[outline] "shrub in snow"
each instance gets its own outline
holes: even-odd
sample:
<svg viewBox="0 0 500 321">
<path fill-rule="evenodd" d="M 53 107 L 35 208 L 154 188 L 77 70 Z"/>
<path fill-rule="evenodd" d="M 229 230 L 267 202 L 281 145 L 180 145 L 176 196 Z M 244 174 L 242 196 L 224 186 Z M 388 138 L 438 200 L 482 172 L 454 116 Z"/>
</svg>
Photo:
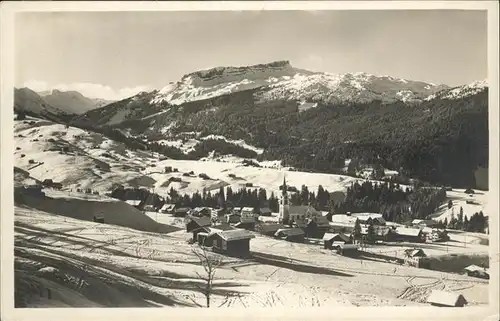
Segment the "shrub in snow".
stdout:
<svg viewBox="0 0 500 321">
<path fill-rule="evenodd" d="M 28 164 L 33 164 L 36 162 L 32 159 L 31 158 L 28 162 L 30 163 Z"/>
<path fill-rule="evenodd" d="M 26 156 L 25 154 L 21 154 L 20 157 L 22 158 Z"/>
<path fill-rule="evenodd" d="M 16 147 L 16 150 L 21 150 L 21 148 L 20 147 Z"/>
</svg>

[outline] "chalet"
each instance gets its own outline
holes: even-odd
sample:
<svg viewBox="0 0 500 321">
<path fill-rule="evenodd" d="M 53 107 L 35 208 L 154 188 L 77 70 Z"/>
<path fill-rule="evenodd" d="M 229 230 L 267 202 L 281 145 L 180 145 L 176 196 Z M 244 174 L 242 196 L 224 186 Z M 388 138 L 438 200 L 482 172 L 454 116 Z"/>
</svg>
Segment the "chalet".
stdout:
<svg viewBox="0 0 500 321">
<path fill-rule="evenodd" d="M 236 257 L 250 257 L 250 240 L 256 237 L 248 231 L 241 229 L 234 229 L 236 230 L 231 230 L 214 232 L 213 235 L 212 248 L 214 252 Z M 210 233 L 207 237 L 212 237 Z"/>
<path fill-rule="evenodd" d="M 240 222 L 241 220 L 241 215 L 233 212 L 234 213 L 227 214 L 225 215 L 225 219 L 226 223 L 231 224 L 235 224 Z"/>
<path fill-rule="evenodd" d="M 180 208 L 174 209 L 173 217 L 186 217 L 188 214 L 190 210 L 190 208 L 183 207 L 185 208 Z"/>
<path fill-rule="evenodd" d="M 283 239 L 287 241 L 294 242 L 303 242 L 305 237 L 305 235 L 304 231 L 300 228 L 286 228 L 284 229 L 280 229 L 276 231 L 274 235 L 275 237 Z"/>
<path fill-rule="evenodd" d="M 348 256 L 355 256 L 359 254 L 358 244 L 347 244 L 341 241 L 342 242 L 336 241 L 335 240 L 332 244 L 332 249 L 338 254 Z"/>
<path fill-rule="evenodd" d="M 286 227 L 285 225 L 276 223 L 263 223 L 256 225 L 256 229 L 260 234 L 268 236 L 274 236 L 275 233 L 280 229 L 285 229 Z"/>
<path fill-rule="evenodd" d="M 372 213 L 355 213 L 351 215 L 357 218 L 361 224 L 368 224 L 371 222 L 376 226 L 382 226 L 386 225 L 386 221 L 385 220 L 382 216 L 382 214 Z"/>
<path fill-rule="evenodd" d="M 375 239 L 375 240 L 382 241 L 392 241 L 396 239 L 397 239 L 397 235 L 395 231 L 390 227 L 382 226 L 378 225 L 374 225 Z M 361 228 L 361 232 L 362 236 L 366 237 L 368 234 L 368 226 L 362 226 Z"/>
<path fill-rule="evenodd" d="M 427 300 L 432 306 L 443 307 L 463 307 L 467 304 L 467 300 L 465 299 L 463 295 L 457 293 L 435 290 L 433 290 Z"/>
<path fill-rule="evenodd" d="M 243 223 L 255 223 L 255 213 L 253 208 L 249 207 L 243 207 L 240 211 L 240 221 Z"/>
<path fill-rule="evenodd" d="M 427 257 L 425 253 L 422 249 L 418 249 L 414 248 L 415 249 L 406 249 L 404 252 L 404 264 L 407 265 L 417 267 L 423 267 L 424 263 L 424 258 L 426 258 Z"/>
<path fill-rule="evenodd" d="M 199 217 L 206 216 L 211 216 L 211 212 L 210 208 L 204 207 L 196 207 L 190 211 L 190 215 Z"/>
<path fill-rule="evenodd" d="M 425 242 L 426 240 L 425 234 L 423 233 L 421 229 L 411 228 L 399 227 L 397 228 L 396 229 L 396 234 L 395 238 L 399 241 L 403 241 L 419 243 Z"/>
<path fill-rule="evenodd" d="M 264 208 L 260 208 L 259 211 L 259 215 L 262 216 L 271 216 L 272 214 L 272 210 L 270 208 L 266 207 Z"/>
<path fill-rule="evenodd" d="M 174 204 L 170 204 L 166 203 L 161 207 L 160 211 L 161 213 L 170 214 L 174 212 L 176 205 Z"/>
<path fill-rule="evenodd" d="M 203 231 L 205 229 L 202 229 L 211 225 L 211 220 L 207 217 L 195 217 L 191 216 L 186 219 L 185 225 L 186 227 L 186 232 L 191 233 L 193 233 L 193 240 L 197 240 L 197 235 L 198 233 Z"/>
<path fill-rule="evenodd" d="M 352 243 L 352 239 L 348 236 L 342 233 L 325 233 L 323 237 L 324 247 L 326 249 L 330 249 L 334 248 L 332 246 L 333 242 L 343 242 L 347 244 Z"/>
<path fill-rule="evenodd" d="M 307 218 L 305 223 L 306 223 L 305 229 L 306 235 L 309 237 L 320 238 L 329 230 L 329 222 L 325 216 L 319 216 L 317 217 Z"/>
<path fill-rule="evenodd" d="M 212 219 L 218 219 L 224 215 L 224 209 L 219 209 L 220 208 L 216 209 L 211 209 L 210 215 Z"/>
</svg>

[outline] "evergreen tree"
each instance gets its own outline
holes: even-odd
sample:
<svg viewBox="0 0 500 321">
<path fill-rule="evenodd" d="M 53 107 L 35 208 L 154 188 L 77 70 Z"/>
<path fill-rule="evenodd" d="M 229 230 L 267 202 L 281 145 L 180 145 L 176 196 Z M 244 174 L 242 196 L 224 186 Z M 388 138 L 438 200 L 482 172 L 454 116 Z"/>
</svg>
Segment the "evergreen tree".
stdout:
<svg viewBox="0 0 500 321">
<path fill-rule="evenodd" d="M 375 231 L 374 229 L 373 222 L 370 222 L 372 223 L 368 226 L 367 233 L 367 242 L 372 244 L 375 243 L 376 237 Z"/>
<path fill-rule="evenodd" d="M 354 234 L 353 236 L 355 240 L 361 240 L 362 234 L 361 225 L 358 219 L 357 221 L 356 219 L 355 224 L 354 230 Z"/>
<path fill-rule="evenodd" d="M 448 202 L 448 209 L 451 209 L 453 206 L 453 201 L 450 199 Z"/>
</svg>

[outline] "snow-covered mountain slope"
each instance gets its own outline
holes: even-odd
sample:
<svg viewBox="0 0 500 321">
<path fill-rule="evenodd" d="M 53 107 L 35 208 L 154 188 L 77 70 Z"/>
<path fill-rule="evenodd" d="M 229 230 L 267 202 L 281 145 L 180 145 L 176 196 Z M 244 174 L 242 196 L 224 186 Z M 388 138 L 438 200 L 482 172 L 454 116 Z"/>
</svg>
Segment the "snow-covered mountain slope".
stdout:
<svg viewBox="0 0 500 321">
<path fill-rule="evenodd" d="M 310 102 L 321 102 L 331 104 L 343 102 L 368 102 L 374 100 L 380 100 L 386 102 L 402 101 L 409 102 L 420 101 L 431 94 L 446 88 L 446 86 L 385 76 L 378 76 L 362 73 L 333 74 L 307 71 L 292 67 L 289 61 L 276 62 L 245 67 L 219 67 L 187 74 L 178 83 L 172 83 L 160 90 L 158 94 L 152 99 L 151 103 L 167 102 L 171 104 L 180 104 L 190 101 L 203 99 L 255 88 L 266 87 L 260 98 L 267 100 L 279 99 L 290 100 L 298 100 Z"/>
<path fill-rule="evenodd" d="M 39 93 L 43 100 L 47 102 L 48 104 L 72 114 L 82 114 L 90 110 L 97 108 L 102 107 L 112 102 L 102 99 L 94 99 L 88 98 L 84 96 L 80 93 L 76 91 L 65 91 L 53 90 Z"/>
<path fill-rule="evenodd" d="M 467 85 L 459 86 L 442 90 L 434 94 L 429 95 L 425 100 L 430 100 L 438 98 L 443 99 L 448 99 L 452 100 L 455 99 L 459 99 L 477 94 L 487 89 L 488 85 L 487 80 L 482 80 L 480 81 L 476 81 Z"/>
<path fill-rule="evenodd" d="M 98 134 L 72 127 L 66 128 L 62 125 L 43 120 L 30 118 L 25 121 L 16 121 L 14 126 L 16 149 L 14 156 L 15 166 L 22 170 L 28 171 L 31 177 L 39 180 L 52 179 L 57 182 L 62 182 L 65 187 L 70 189 L 90 187 L 95 190 L 106 191 L 116 184 L 154 188 L 157 193 L 166 195 L 172 186 L 182 194 L 186 193 L 190 194 L 203 190 L 217 192 L 220 186 L 230 186 L 234 190 L 244 187 L 246 183 L 251 183 L 256 188 L 264 188 L 270 196 L 272 191 L 276 194 L 283 179 L 284 172 L 276 167 L 275 162 L 262 162 L 260 167 L 243 166 L 242 159 L 233 158 L 224 160 L 208 159 L 202 161 L 162 159 L 157 153 L 129 150 L 124 144 L 116 142 Z M 287 181 L 298 188 L 304 183 L 313 192 L 320 185 L 331 192 L 345 189 L 357 179 L 341 175 L 286 171 Z M 175 173 L 163 173 L 167 165 L 179 170 Z M 205 173 L 211 179 L 203 179 L 197 175 Z M 195 173 L 191 176 L 182 176 L 191 171 Z M 180 179 L 178 182 L 172 181 L 173 177 Z"/>
<path fill-rule="evenodd" d="M 52 105 L 40 97 L 37 93 L 32 90 L 28 88 L 15 88 L 14 95 L 14 111 L 17 112 L 22 111 L 42 116 L 53 115 L 68 115 L 69 113 L 62 109 Z"/>
</svg>

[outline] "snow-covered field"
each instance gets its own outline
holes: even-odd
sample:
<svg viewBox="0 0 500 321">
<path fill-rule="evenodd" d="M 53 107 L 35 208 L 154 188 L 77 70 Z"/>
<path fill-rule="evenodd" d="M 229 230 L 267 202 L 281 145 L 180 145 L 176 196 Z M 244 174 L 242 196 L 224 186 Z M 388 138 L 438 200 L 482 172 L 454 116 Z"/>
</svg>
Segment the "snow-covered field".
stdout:
<svg viewBox="0 0 500 321">
<path fill-rule="evenodd" d="M 482 211 L 485 216 L 488 216 L 488 211 L 484 211 L 484 210 L 488 203 L 488 191 L 481 191 L 475 190 L 474 194 L 469 195 L 465 193 L 463 189 L 455 189 L 452 191 L 447 191 L 447 195 L 448 199 L 452 201 L 453 205 L 450 209 L 447 204 L 443 204 L 438 210 L 432 217 L 434 220 L 443 221 L 446 219 L 450 221 L 453 214 L 456 219 L 460 211 L 461 207 L 465 218 L 466 215 L 469 219 L 475 213 Z"/>
<path fill-rule="evenodd" d="M 195 286 L 201 284 L 196 272 L 203 274 L 202 269 L 187 240 L 191 235 L 181 230 L 165 234 L 143 232 L 128 228 L 79 220 L 19 205 L 15 209 L 16 282 L 20 285 L 17 293 L 27 305 L 51 307 L 60 306 L 119 306 L 123 307 L 156 306 L 189 306 L 204 305 L 204 299 Z M 251 242 L 252 259 L 246 260 L 225 258 L 223 266 L 216 272 L 215 290 L 211 302 L 211 307 L 263 307 L 284 306 L 289 307 L 418 305 L 423 304 L 430 290 L 434 288 L 460 289 L 472 305 L 488 304 L 487 281 L 463 276 L 401 266 L 380 262 L 353 259 L 335 255 L 318 245 L 290 243 L 257 235 Z M 29 296 L 27 285 L 38 286 L 40 294 Z M 51 300 L 47 299 L 47 288 L 51 293 Z"/>
</svg>

